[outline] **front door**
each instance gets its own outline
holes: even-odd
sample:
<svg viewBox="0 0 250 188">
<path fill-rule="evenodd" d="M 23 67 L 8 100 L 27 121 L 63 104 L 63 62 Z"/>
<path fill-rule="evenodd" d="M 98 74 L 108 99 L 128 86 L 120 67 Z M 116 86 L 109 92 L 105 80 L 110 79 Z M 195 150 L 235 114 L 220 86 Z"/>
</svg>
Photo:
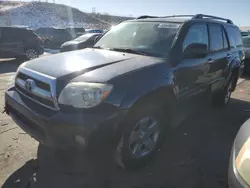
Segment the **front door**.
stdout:
<svg viewBox="0 0 250 188">
<path fill-rule="evenodd" d="M 2 28 L 1 35 L 1 49 L 2 57 L 7 58 L 13 58 L 19 55 L 23 55 L 23 40 L 20 32 L 14 28 Z"/>
<path fill-rule="evenodd" d="M 202 92 L 206 89 L 206 85 L 209 81 L 205 74 L 206 70 L 209 69 L 209 64 L 207 64 L 208 60 L 208 56 L 203 58 L 183 58 L 182 60 L 177 66 L 175 70 L 174 75 L 178 84 L 179 94 L 179 98 L 184 99 L 182 98 L 187 99 Z M 208 45 L 208 32 L 207 25 L 205 24 L 199 24 L 201 23 L 197 24 L 191 25 L 183 42 L 182 49 L 182 54 L 185 50 L 185 48 L 192 44 L 196 43 Z"/>
</svg>

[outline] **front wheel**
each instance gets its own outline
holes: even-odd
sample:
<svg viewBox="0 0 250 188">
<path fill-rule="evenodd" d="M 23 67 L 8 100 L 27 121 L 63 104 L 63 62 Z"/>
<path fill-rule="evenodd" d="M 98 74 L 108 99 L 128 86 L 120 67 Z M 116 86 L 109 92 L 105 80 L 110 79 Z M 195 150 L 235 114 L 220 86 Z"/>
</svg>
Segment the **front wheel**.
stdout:
<svg viewBox="0 0 250 188">
<path fill-rule="evenodd" d="M 120 154 L 122 165 L 127 168 L 131 168 L 139 166 L 146 163 L 158 150 L 162 141 L 163 135 L 163 128 L 165 120 L 164 116 L 162 115 L 161 111 L 156 108 L 152 108 L 148 107 L 144 107 L 138 108 L 128 115 L 124 123 L 124 129 L 123 127 L 122 137 L 118 149 Z"/>
</svg>

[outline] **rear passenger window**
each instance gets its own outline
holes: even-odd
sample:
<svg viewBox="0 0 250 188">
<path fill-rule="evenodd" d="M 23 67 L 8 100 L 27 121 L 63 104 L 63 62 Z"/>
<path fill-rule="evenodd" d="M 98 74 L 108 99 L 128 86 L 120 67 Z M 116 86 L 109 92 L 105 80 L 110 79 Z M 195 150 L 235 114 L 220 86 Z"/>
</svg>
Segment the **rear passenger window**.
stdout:
<svg viewBox="0 0 250 188">
<path fill-rule="evenodd" d="M 208 45 L 208 37 L 207 26 L 204 24 L 196 24 L 191 26 L 183 43 L 183 50 L 184 52 L 185 48 L 191 44 L 195 43 L 199 43 Z"/>
<path fill-rule="evenodd" d="M 210 42 L 210 51 L 212 52 L 216 52 L 221 50 L 225 47 L 222 46 L 224 46 L 222 33 L 221 26 L 217 24 L 210 24 L 209 26 Z"/>
<path fill-rule="evenodd" d="M 227 31 L 229 39 L 231 49 L 232 48 L 240 47 L 244 44 L 242 44 L 242 40 L 240 31 L 237 27 L 229 26 L 228 28 L 227 26 Z"/>
<path fill-rule="evenodd" d="M 223 45 L 224 49 L 228 49 L 229 47 L 228 40 L 226 36 L 225 30 L 222 28 L 223 41 Z"/>
</svg>

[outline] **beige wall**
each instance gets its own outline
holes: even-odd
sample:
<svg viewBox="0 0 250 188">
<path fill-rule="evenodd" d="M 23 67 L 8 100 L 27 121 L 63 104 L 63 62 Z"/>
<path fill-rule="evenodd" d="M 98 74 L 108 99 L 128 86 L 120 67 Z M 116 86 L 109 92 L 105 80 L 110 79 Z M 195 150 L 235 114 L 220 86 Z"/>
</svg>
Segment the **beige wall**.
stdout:
<svg viewBox="0 0 250 188">
<path fill-rule="evenodd" d="M 250 31 L 250 27 L 241 27 L 239 28 L 243 31 Z"/>
</svg>

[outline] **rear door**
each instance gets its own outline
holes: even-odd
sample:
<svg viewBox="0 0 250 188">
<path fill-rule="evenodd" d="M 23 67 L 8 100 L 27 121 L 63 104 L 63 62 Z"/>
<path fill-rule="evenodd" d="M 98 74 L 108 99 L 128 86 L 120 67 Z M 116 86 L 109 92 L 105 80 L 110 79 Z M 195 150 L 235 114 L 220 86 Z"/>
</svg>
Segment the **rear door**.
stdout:
<svg viewBox="0 0 250 188">
<path fill-rule="evenodd" d="M 214 91 L 222 87 L 223 84 L 225 80 L 224 73 L 225 69 L 226 69 L 231 55 L 230 53 L 230 49 L 227 36 L 224 28 L 222 25 L 218 24 L 211 23 L 209 26 L 209 55 L 208 63 L 210 64 L 210 67 L 205 74 L 209 77 L 210 77 L 211 90 Z"/>
<path fill-rule="evenodd" d="M 2 28 L 2 33 L 1 31 L 2 39 L 3 39 L 1 45 L 2 50 L 3 48 L 3 56 L 6 57 L 15 57 L 23 54 L 24 53 L 23 48 L 23 40 L 24 40 L 21 33 L 18 28 Z"/>
</svg>

